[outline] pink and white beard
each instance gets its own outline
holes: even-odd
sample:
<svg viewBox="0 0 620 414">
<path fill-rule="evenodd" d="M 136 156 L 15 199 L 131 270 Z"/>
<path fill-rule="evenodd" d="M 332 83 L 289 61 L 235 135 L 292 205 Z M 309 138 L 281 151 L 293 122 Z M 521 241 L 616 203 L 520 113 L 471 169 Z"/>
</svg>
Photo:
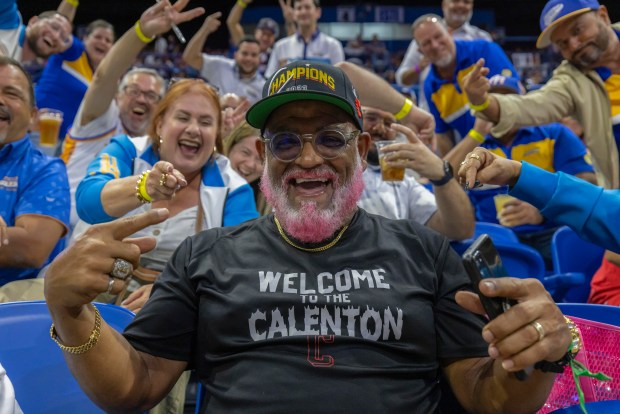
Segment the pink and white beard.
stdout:
<svg viewBox="0 0 620 414">
<path fill-rule="evenodd" d="M 361 163 L 361 157 L 357 154 L 354 173 L 350 181 L 342 185 L 337 180 L 337 174 L 330 168 L 325 165 L 310 171 L 310 175 L 322 177 L 327 176 L 333 179 L 334 191 L 331 205 L 325 209 L 319 209 L 314 201 L 303 202 L 300 209 L 296 210 L 289 205 L 286 187 L 286 179 L 300 170 L 293 170 L 284 175 L 279 185 L 275 185 L 268 172 L 267 160 L 259 186 L 267 201 L 273 206 L 279 220 L 286 232 L 297 240 L 308 243 L 318 243 L 331 237 L 338 229 L 342 227 L 357 209 L 357 203 L 364 189 L 363 171 Z"/>
</svg>

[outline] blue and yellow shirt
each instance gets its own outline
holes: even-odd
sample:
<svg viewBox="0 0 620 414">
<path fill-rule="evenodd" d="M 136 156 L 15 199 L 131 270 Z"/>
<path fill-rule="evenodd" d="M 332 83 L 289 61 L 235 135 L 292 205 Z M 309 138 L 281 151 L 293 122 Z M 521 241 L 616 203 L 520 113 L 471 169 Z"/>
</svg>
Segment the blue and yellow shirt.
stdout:
<svg viewBox="0 0 620 414">
<path fill-rule="evenodd" d="M 18 217 L 25 215 L 37 215 L 49 217 L 61 223 L 68 229 L 69 225 L 70 201 L 69 185 L 65 165 L 60 159 L 47 156 L 32 146 L 28 135 L 20 140 L 4 145 L 0 150 L 0 214 L 9 227 L 14 226 Z M 36 277 L 39 269 L 32 269 L 0 267 L 0 285 L 16 280 Z M 49 263 L 64 247 L 66 239 L 62 238 L 55 247 L 45 264 Z"/>
<path fill-rule="evenodd" d="M 520 128 L 510 145 L 505 145 L 495 138 L 489 135 L 481 146 L 502 157 L 518 161 L 525 161 L 552 173 L 560 171 L 572 175 L 587 172 L 594 172 L 584 144 L 572 131 L 563 125 L 555 123 L 542 126 Z M 497 189 L 479 190 L 468 191 L 470 198 L 475 208 L 476 220 L 481 221 L 498 223 L 496 217 L 497 213 L 493 199 L 497 193 L 507 193 L 507 188 L 501 187 Z M 513 229 L 519 232 L 529 232 L 553 226 L 553 222 L 537 226 L 529 225 L 518 226 Z"/>
<path fill-rule="evenodd" d="M 462 89 L 462 79 L 473 69 L 473 65 L 481 58 L 485 58 L 485 66 L 490 69 L 489 78 L 497 74 L 508 77 L 518 77 L 517 72 L 513 65 L 502 49 L 495 43 L 484 40 L 455 40 L 456 48 L 456 67 L 453 79 L 447 80 L 442 79 L 433 64 L 424 84 L 424 93 L 428 99 L 429 109 L 435 118 L 436 124 L 436 133 L 445 133 L 452 129 L 456 131 L 455 143 L 462 139 L 474 125 L 475 117 L 470 113 L 469 102 L 466 95 Z"/>
<path fill-rule="evenodd" d="M 617 147 L 620 149 L 620 74 L 613 74 L 608 68 L 603 67 L 595 69 L 603 81 L 609 97 L 611 105 L 611 112 L 613 131 Z M 614 31 L 620 40 L 620 31 Z"/>
</svg>

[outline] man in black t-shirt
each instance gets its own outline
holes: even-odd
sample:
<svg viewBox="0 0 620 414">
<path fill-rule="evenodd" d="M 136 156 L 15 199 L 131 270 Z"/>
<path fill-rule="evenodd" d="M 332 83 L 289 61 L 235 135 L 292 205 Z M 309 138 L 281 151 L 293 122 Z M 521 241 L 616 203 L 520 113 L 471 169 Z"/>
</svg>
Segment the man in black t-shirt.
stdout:
<svg viewBox="0 0 620 414">
<path fill-rule="evenodd" d="M 192 367 L 208 388 L 207 412 L 214 413 L 374 413 L 438 413 L 441 396 L 440 380 L 450 387 L 461 405 L 469 412 L 533 412 L 544 403 L 555 375 L 535 370 L 525 381 L 518 381 L 512 373 L 542 360 L 557 361 L 563 358 L 572 338 L 562 315 L 538 281 L 508 278 L 487 280 L 480 288 L 489 296 L 507 296 L 520 302 L 491 323 L 473 313 L 483 311 L 458 258 L 444 237 L 409 220 L 388 220 L 358 209 L 370 136 L 362 132 L 361 111 L 355 90 L 340 68 L 301 60 L 282 68 L 264 85 L 263 98 L 247 112 L 248 123 L 264 132 L 257 145 L 267 164 L 260 184 L 275 213 L 234 227 L 208 230 L 184 240 L 154 286 L 151 298 L 122 336 L 114 333 L 105 322 L 99 323 L 89 301 L 107 288 L 114 294 L 123 287 L 116 268 L 120 258 L 137 264 L 139 252 L 152 248 L 150 239 L 122 240 L 140 228 L 166 219 L 167 210 L 155 210 L 127 219 L 94 226 L 50 267 L 46 276 L 46 296 L 55 325 L 54 332 L 80 385 L 106 410 L 124 412 L 146 410 L 163 397 L 182 371 Z"/>
</svg>

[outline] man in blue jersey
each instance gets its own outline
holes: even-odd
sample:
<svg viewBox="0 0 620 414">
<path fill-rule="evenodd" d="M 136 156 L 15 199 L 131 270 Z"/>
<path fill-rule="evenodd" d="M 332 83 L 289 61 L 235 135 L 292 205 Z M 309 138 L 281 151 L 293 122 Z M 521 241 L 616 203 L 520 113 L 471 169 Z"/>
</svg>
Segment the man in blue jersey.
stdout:
<svg viewBox="0 0 620 414">
<path fill-rule="evenodd" d="M 0 1 L 0 54 L 11 57 L 21 62 L 33 60 L 38 57 L 46 58 L 53 54 L 62 52 L 71 46 L 73 39 L 71 35 L 72 29 L 72 23 L 77 3 L 63 0 L 56 11 L 46 11 L 29 19 L 28 23 L 24 25 L 15 0 Z"/>
<path fill-rule="evenodd" d="M 32 146 L 27 130 L 36 113 L 32 84 L 28 75 L 17 61 L 5 56 L 0 56 L 0 286 L 11 281 L 35 277 L 40 269 L 54 258 L 64 247 L 63 237 L 68 231 L 70 205 L 68 180 L 65 167 L 61 160 L 46 156 Z"/>
<path fill-rule="evenodd" d="M 419 46 L 420 52 L 431 62 L 429 74 L 424 83 L 424 92 L 427 99 L 430 112 L 434 115 L 436 122 L 436 130 L 440 152 L 445 155 L 453 145 L 465 137 L 474 126 L 475 118 L 470 112 L 470 103 L 462 89 L 462 78 L 471 71 L 473 65 L 483 56 L 487 60 L 491 76 L 498 74 L 509 77 L 517 77 L 517 72 L 509 59 L 500 47 L 494 43 L 483 40 L 475 40 L 465 41 L 453 39 L 444 21 L 439 16 L 432 14 L 427 14 L 418 18 L 412 25 L 414 37 Z"/>
</svg>

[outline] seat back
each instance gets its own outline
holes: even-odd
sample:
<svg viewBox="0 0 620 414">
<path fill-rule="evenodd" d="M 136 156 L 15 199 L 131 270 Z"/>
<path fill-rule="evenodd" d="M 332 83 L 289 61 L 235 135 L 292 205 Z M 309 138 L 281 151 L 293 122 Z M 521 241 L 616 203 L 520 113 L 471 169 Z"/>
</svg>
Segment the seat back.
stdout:
<svg viewBox="0 0 620 414">
<path fill-rule="evenodd" d="M 103 412 L 85 395 L 68 369 L 62 352 L 50 337 L 49 332 L 52 321 L 46 303 L 42 301 L 14 302 L 0 304 L 0 362 L 4 367 L 15 389 L 16 398 L 25 413 L 55 414 L 74 413 L 86 414 Z M 126 309 L 108 304 L 96 304 L 103 318 L 110 326 L 119 331 L 123 331 L 135 315 Z"/>
<path fill-rule="evenodd" d="M 500 241 L 494 243 L 499 253 L 505 268 L 510 276 L 521 278 L 536 278 L 542 281 L 545 275 L 545 269 L 544 262 L 539 252 L 527 245 L 517 242 L 504 242 Z"/>
<path fill-rule="evenodd" d="M 585 283 L 578 287 L 569 289 L 565 295 L 564 299 L 568 302 L 586 302 L 588 298 L 590 290 L 590 282 L 594 274 L 600 267 L 604 252 L 603 248 L 580 238 L 573 230 L 566 226 L 563 226 L 554 233 L 551 243 L 551 250 L 554 273 L 581 273 L 584 275 Z"/>
<path fill-rule="evenodd" d="M 520 243 L 517 234 L 511 229 L 496 223 L 484 222 L 479 221 L 475 223 L 475 230 L 474 235 L 472 238 L 459 241 L 450 242 L 452 247 L 460 256 L 481 234 L 488 234 L 494 244 L 502 243 L 507 244 Z"/>
<path fill-rule="evenodd" d="M 583 341 L 583 347 L 577 356 L 577 360 L 582 363 L 592 372 L 602 372 L 611 377 L 612 381 L 600 381 L 596 379 L 585 377 L 580 377 L 580 383 L 586 402 L 591 402 L 620 400 L 620 307 L 588 304 L 558 304 L 563 313 L 572 317 L 579 328 Z M 557 377 L 550 395 L 545 404 L 538 414 L 546 414 L 555 410 L 579 404 L 577 390 L 569 367 L 563 373 Z M 603 323 L 599 320 L 612 322 L 612 324 Z M 587 315 L 591 320 L 582 318 Z"/>
</svg>

